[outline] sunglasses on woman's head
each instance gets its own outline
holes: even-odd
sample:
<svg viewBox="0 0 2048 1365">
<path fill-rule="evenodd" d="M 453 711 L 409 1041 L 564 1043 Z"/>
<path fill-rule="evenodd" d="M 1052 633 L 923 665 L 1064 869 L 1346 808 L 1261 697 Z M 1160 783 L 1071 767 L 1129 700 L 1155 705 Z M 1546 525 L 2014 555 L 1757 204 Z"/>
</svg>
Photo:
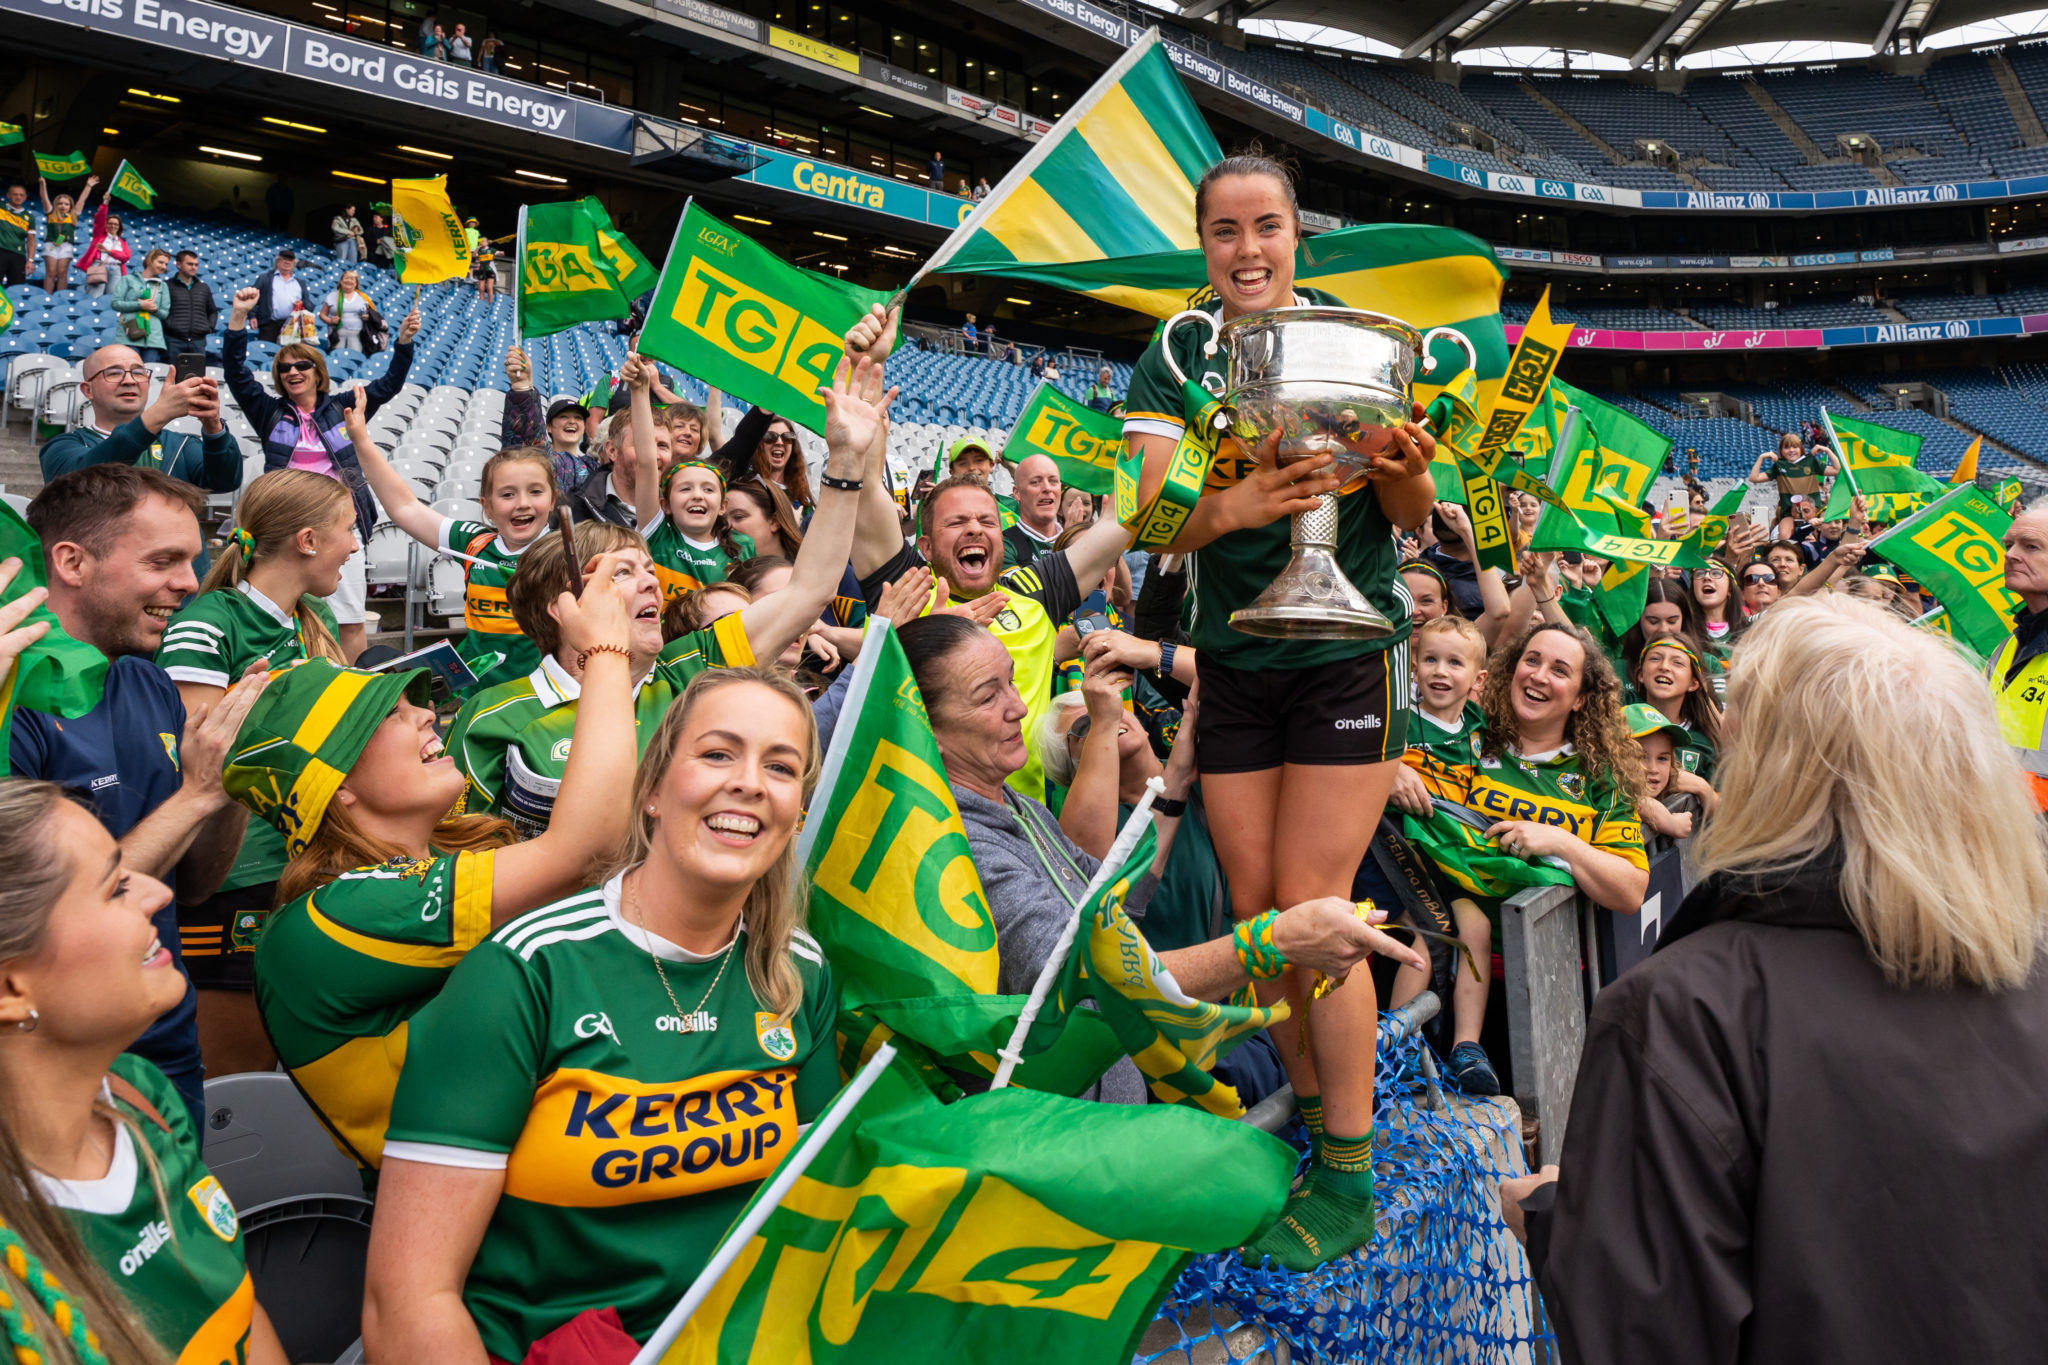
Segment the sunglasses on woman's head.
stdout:
<svg viewBox="0 0 2048 1365">
<path fill-rule="evenodd" d="M 302 372 L 313 371 L 316 367 L 315 362 L 306 360 L 280 362 L 278 368 L 285 372 Z"/>
</svg>

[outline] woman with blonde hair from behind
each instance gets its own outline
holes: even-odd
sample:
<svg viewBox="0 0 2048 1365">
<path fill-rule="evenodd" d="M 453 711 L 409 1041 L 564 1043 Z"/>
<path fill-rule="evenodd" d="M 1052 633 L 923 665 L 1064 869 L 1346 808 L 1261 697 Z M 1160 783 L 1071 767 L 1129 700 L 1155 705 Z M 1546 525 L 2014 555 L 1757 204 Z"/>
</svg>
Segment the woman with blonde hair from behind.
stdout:
<svg viewBox="0 0 2048 1365">
<path fill-rule="evenodd" d="M 1982 679 L 1942 641 L 1868 604 L 1836 596 L 1785 600 L 1749 631 L 1732 658 L 1720 814 L 1695 846 L 1702 881 L 1663 929 L 1656 954 L 1602 991 L 1592 1011 L 1557 1184 L 1533 1193 L 1510 1181 L 1566 1361 L 1831 1365 L 2038 1359 L 2048 1332 L 2048 1239 L 2048 989 L 2036 967 L 2048 911 L 2048 852 L 2019 768 L 2001 738 Z"/>
<path fill-rule="evenodd" d="M 517 1361 L 547 1355 L 535 1342 L 581 1340 L 579 1359 L 626 1359 L 695 1279 L 725 1229 L 838 1087 L 832 978 L 819 947 L 801 928 L 802 887 L 794 835 L 821 766 L 816 727 L 803 692 L 777 669 L 744 666 L 700 672 L 654 732 L 637 771 L 628 839 L 609 877 L 506 925 L 461 963 L 439 999 L 416 1016 L 389 1129 L 366 1282 L 364 1337 L 369 1359 L 396 1361 Z M 630 1124 L 605 1119 L 623 1104 L 636 1116 Z"/>
<path fill-rule="evenodd" d="M 188 713 L 214 705 L 246 672 L 279 669 L 310 657 L 342 662 L 335 617 L 322 599 L 336 591 L 344 565 L 358 549 L 352 498 L 342 483 L 307 472 L 287 469 L 261 474 L 242 492 L 233 527 L 199 590 L 169 621 L 154 660 L 175 682 Z M 286 864 L 283 837 L 262 820 L 248 824 L 237 859 L 218 892 L 201 904 L 180 906 L 180 945 L 196 988 L 202 1057 L 211 1076 L 272 1069 L 277 1061 L 257 1014 L 254 995 L 254 945 L 275 903 L 276 883 Z"/>
</svg>

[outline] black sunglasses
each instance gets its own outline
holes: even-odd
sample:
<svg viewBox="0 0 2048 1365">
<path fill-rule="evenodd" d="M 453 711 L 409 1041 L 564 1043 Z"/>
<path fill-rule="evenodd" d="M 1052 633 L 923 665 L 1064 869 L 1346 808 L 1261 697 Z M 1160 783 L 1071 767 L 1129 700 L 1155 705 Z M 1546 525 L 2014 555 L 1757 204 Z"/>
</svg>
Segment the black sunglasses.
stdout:
<svg viewBox="0 0 2048 1365">
<path fill-rule="evenodd" d="M 793 444 L 796 438 L 792 434 L 770 433 L 762 437 L 763 444 Z"/>
<path fill-rule="evenodd" d="M 1745 585 L 1768 583 L 1775 583 L 1777 579 L 1775 574 L 1752 574 L 1745 576 L 1743 581 Z"/>
<path fill-rule="evenodd" d="M 316 363 L 309 360 L 279 362 L 278 369 L 285 372 L 300 372 L 311 371 L 316 368 Z"/>
</svg>

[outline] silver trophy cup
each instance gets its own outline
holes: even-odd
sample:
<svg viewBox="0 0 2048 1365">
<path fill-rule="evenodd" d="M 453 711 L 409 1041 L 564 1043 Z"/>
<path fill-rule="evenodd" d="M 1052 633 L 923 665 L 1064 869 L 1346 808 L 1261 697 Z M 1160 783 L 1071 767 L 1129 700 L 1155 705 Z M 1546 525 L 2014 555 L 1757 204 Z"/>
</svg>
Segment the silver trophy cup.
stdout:
<svg viewBox="0 0 2048 1365">
<path fill-rule="evenodd" d="M 1169 343 L 1176 328 L 1189 318 L 1209 327 L 1205 356 L 1224 350 L 1227 373 L 1202 381 L 1225 405 L 1215 418 L 1251 454 L 1277 429 L 1281 465 L 1329 453 L 1335 473 L 1349 486 L 1393 449 L 1393 430 L 1413 417 L 1409 386 L 1419 356 L 1426 374 L 1436 367 L 1426 348 L 1438 336 L 1449 336 L 1474 355 L 1469 339 L 1445 326 L 1423 334 L 1397 318 L 1355 309 L 1309 305 L 1249 313 L 1222 324 L 1204 310 L 1187 310 L 1168 320 L 1159 341 L 1170 371 L 1185 384 Z M 1334 555 L 1339 524 L 1336 494 L 1323 494 L 1313 509 L 1292 516 L 1291 561 L 1253 603 L 1231 614 L 1234 629 L 1266 638 L 1355 639 L 1388 635 L 1395 627 L 1343 574 Z"/>
</svg>

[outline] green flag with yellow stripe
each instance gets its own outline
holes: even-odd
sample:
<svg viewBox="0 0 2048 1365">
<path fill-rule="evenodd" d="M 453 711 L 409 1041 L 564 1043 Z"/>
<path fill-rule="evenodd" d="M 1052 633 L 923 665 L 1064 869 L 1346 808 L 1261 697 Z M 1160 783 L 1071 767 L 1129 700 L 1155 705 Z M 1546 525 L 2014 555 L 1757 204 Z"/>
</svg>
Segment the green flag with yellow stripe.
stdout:
<svg viewBox="0 0 2048 1365">
<path fill-rule="evenodd" d="M 988 195 L 921 268 L 905 290 L 932 273 L 1022 275 L 1017 268 L 1145 256 L 1200 248 L 1194 212 L 1195 185 L 1223 155 L 1153 28 L 1135 43 Z M 1104 279 L 1092 293 L 1113 303 L 1149 312 L 1144 282 L 1121 284 Z"/>
<path fill-rule="evenodd" d="M 0 121 L 0 147 L 21 144 L 25 139 L 25 132 L 22 125 Z"/>
<path fill-rule="evenodd" d="M 521 206 L 516 246 L 515 309 L 522 337 L 541 338 L 585 321 L 625 319 L 631 312 L 631 304 L 600 244 L 597 224 L 586 207 L 595 200 Z"/>
<path fill-rule="evenodd" d="M 48 179 L 63 180 L 79 178 L 91 174 L 91 160 L 81 151 L 75 151 L 69 154 L 35 152 L 33 155 L 40 175 Z"/>
<path fill-rule="evenodd" d="M 157 191 L 125 158 L 118 167 L 107 192 L 110 198 L 117 198 L 135 207 L 146 211 L 153 208 Z"/>
<path fill-rule="evenodd" d="M 1104 1105 L 1009 1088 L 939 1103 L 899 1057 L 837 1128 L 815 1123 L 786 1160 L 811 1160 L 658 1357 L 662 1365 L 897 1365 L 901 1362 L 1118 1362 L 1131 1360 L 1162 1296 L 1195 1253 L 1228 1250 L 1252 1240 L 1280 1214 L 1294 1172 L 1294 1151 L 1258 1128 L 1171 1106 Z M 766 1182 L 748 1208 L 770 1197 Z"/>
<path fill-rule="evenodd" d="M 2013 520 L 1987 494 L 1972 485 L 1961 485 L 1869 542 L 1868 550 L 1908 574 L 1946 608 L 1946 632 L 1983 656 L 1989 658 L 2012 628 L 2012 617 L 2021 601 L 2004 586 L 2005 554 L 2002 541 Z"/>
</svg>

